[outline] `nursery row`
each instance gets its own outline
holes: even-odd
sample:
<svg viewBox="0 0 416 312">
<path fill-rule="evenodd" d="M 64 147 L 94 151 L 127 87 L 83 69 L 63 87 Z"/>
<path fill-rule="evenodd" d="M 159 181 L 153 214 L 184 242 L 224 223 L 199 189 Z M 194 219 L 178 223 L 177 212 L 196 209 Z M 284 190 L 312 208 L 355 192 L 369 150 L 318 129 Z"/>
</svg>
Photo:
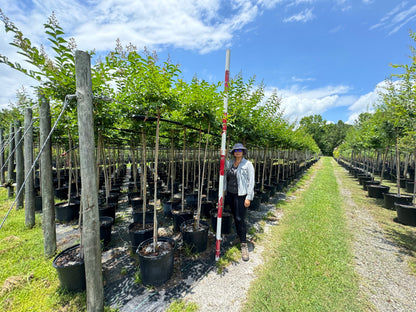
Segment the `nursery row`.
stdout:
<svg viewBox="0 0 416 312">
<path fill-rule="evenodd" d="M 404 225 L 416 226 L 416 208 L 413 203 L 414 201 L 414 187 L 415 183 L 414 170 L 411 166 L 404 168 L 400 168 L 403 170 L 392 170 L 388 168 L 384 171 L 367 164 L 358 162 L 357 161 L 351 162 L 342 159 L 338 159 L 338 162 L 354 176 L 368 193 L 368 197 L 383 199 L 383 207 L 389 209 L 396 210 L 397 214 L 397 220 Z M 390 186 L 384 185 L 382 183 L 383 179 L 393 182 L 397 182 L 398 187 L 396 193 L 390 192 Z M 403 189 L 406 193 L 401 192 L 400 189 Z M 407 171 L 407 175 L 402 175 L 402 174 Z M 396 172 L 401 174 L 396 176 Z M 379 180 L 374 179 L 378 176 Z"/>
</svg>

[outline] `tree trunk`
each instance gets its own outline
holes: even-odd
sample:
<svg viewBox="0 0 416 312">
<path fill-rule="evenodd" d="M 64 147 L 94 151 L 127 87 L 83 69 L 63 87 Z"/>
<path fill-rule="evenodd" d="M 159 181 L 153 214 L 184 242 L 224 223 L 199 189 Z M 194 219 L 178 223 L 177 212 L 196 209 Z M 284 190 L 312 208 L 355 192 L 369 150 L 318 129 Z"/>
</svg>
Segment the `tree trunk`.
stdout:
<svg viewBox="0 0 416 312">
<path fill-rule="evenodd" d="M 185 183 L 185 169 L 186 151 L 186 129 L 184 126 L 183 141 L 183 146 L 182 165 L 182 184 L 181 203 L 181 210 L 183 213 L 184 209 Z"/>
<path fill-rule="evenodd" d="M 39 109 L 40 135 L 40 139 L 41 149 L 45 144 L 45 147 L 41 155 L 41 181 L 42 201 L 43 223 L 44 246 L 45 256 L 48 257 L 53 256 L 57 248 L 56 243 L 55 213 L 54 200 L 54 189 L 52 171 L 52 160 L 51 141 L 47 139 L 51 129 L 51 121 L 49 101 L 45 97 L 44 95 L 41 95 L 41 105 Z"/>
<path fill-rule="evenodd" d="M 23 149 L 23 145 L 21 141 L 22 137 L 22 133 L 20 129 L 21 125 L 19 121 L 15 121 L 15 144 L 16 148 L 15 152 L 16 160 L 16 195 L 21 188 L 22 188 L 24 180 L 24 168 Z M 23 208 L 23 200 L 24 202 L 23 190 L 18 196 L 17 200 L 16 201 L 16 209 L 20 209 Z"/>
<path fill-rule="evenodd" d="M 157 116 L 156 132 L 155 153 L 154 174 L 154 213 L 153 244 L 153 252 L 155 252 L 157 248 L 158 234 L 157 212 L 157 187 L 158 167 L 159 145 L 159 138 L 160 116 L 160 112 L 158 109 Z"/>
<path fill-rule="evenodd" d="M 33 164 L 33 136 L 32 113 L 32 109 L 28 108 L 25 111 L 24 126 L 25 130 L 24 147 L 24 168 L 26 180 L 25 187 L 25 227 L 32 228 L 35 224 L 35 205 L 34 182 L 34 177 L 30 171 Z"/>
<path fill-rule="evenodd" d="M 8 176 L 8 180 L 9 184 L 13 182 L 14 183 L 15 182 L 14 175 L 14 162 L 15 154 L 14 152 L 15 148 L 14 133 L 14 129 L 12 124 L 10 124 L 9 139 L 9 146 L 8 167 L 8 173 L 7 171 Z M 8 187 L 8 198 L 14 197 L 13 196 L 14 192 L 13 187 L 14 186 L 10 185 Z"/>
<path fill-rule="evenodd" d="M 5 145 L 3 133 L 3 129 L 0 128 L 0 183 L 2 186 L 5 182 L 5 172 L 3 167 L 4 165 L 4 155 Z"/>
<path fill-rule="evenodd" d="M 104 297 L 102 271 L 101 257 L 100 228 L 98 204 L 98 198 L 96 182 L 96 160 L 94 156 L 95 148 L 92 96 L 92 86 L 91 77 L 90 56 L 86 53 L 82 51 L 76 51 L 75 57 L 76 71 L 76 85 L 78 104 L 78 117 L 80 160 L 82 188 L 81 198 L 83 210 L 83 225 L 82 229 L 84 257 L 86 279 L 87 311 L 90 312 L 95 311 L 100 312 L 104 310 Z"/>
<path fill-rule="evenodd" d="M 147 208 L 147 191 L 146 187 L 147 183 L 147 155 L 146 134 L 144 130 L 145 129 L 142 129 L 142 155 L 141 172 L 142 182 L 141 189 L 143 201 L 142 212 L 143 212 L 142 216 L 142 224 L 144 230 L 145 228 L 145 216 Z"/>
<path fill-rule="evenodd" d="M 194 227 L 199 230 L 200 216 L 201 211 L 202 199 L 203 183 L 205 175 L 206 159 L 207 159 L 208 147 L 210 131 L 210 122 L 208 125 L 208 129 L 206 143 L 204 153 L 202 168 L 201 182 L 199 186 L 198 197 L 197 213 L 196 214 L 195 226 Z M 207 198 L 209 193 L 207 191 Z"/>
</svg>

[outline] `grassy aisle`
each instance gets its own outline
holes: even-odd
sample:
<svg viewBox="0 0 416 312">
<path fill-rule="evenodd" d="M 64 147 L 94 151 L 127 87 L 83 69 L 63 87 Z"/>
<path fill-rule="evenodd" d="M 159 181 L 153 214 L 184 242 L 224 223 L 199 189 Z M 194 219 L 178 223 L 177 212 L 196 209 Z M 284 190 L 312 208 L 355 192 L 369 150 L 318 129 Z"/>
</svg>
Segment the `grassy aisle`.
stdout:
<svg viewBox="0 0 416 312">
<path fill-rule="evenodd" d="M 310 184 L 303 187 L 307 190 L 294 193 L 295 199 L 283 203 L 281 207 L 284 211 L 284 215 L 281 225 L 274 227 L 267 243 L 270 248 L 267 256 L 267 261 L 259 273 L 259 277 L 251 287 L 248 293 L 249 297 L 245 306 L 246 311 L 364 311 L 364 304 L 359 298 L 358 277 L 354 274 L 353 260 L 350 247 L 350 236 L 347 231 L 343 207 L 343 200 L 340 194 L 334 173 L 334 164 L 330 158 L 322 158 L 311 171 L 310 176 L 316 175 L 308 182 L 308 177 L 304 180 Z"/>
<path fill-rule="evenodd" d="M 43 244 L 43 234 L 40 219 L 40 215 L 36 213 L 36 224 L 34 228 L 30 229 L 26 229 L 24 223 L 25 218 L 23 209 L 16 211 L 14 207 L 0 232 L 0 311 L 33 312 L 35 311 L 42 312 L 54 311 L 77 312 L 85 310 L 85 292 L 76 294 L 64 292 L 59 287 L 59 281 L 55 270 L 52 265 L 53 258 L 45 258 Z M 0 187 L 0 216 L 2 221 L 13 201 L 7 198 L 7 190 Z"/>
</svg>

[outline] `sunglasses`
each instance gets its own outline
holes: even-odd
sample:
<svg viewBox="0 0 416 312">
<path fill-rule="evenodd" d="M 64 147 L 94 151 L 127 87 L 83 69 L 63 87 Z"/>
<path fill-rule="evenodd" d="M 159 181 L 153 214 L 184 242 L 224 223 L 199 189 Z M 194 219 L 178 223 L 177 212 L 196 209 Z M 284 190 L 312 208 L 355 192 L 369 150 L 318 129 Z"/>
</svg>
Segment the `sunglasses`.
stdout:
<svg viewBox="0 0 416 312">
<path fill-rule="evenodd" d="M 243 150 L 241 149 L 235 149 L 234 152 L 243 152 Z"/>
</svg>

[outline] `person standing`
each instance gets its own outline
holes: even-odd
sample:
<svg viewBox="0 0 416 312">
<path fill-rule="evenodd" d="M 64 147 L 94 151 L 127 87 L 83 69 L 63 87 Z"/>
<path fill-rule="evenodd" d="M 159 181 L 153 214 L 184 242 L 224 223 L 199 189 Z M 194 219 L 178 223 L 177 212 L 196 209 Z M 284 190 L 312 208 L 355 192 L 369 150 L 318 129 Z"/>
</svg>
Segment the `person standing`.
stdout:
<svg viewBox="0 0 416 312">
<path fill-rule="evenodd" d="M 252 163 L 244 157 L 247 153 L 247 148 L 241 143 L 236 143 L 233 147 L 230 152 L 235 158 L 226 161 L 224 191 L 226 191 L 225 201 L 225 205 L 229 205 L 234 218 L 237 234 L 240 240 L 241 247 L 242 261 L 249 261 L 249 254 L 246 236 L 247 231 L 246 226 L 246 220 L 247 208 L 249 207 L 254 196 L 254 182 L 255 184 L 254 168 Z"/>
</svg>

